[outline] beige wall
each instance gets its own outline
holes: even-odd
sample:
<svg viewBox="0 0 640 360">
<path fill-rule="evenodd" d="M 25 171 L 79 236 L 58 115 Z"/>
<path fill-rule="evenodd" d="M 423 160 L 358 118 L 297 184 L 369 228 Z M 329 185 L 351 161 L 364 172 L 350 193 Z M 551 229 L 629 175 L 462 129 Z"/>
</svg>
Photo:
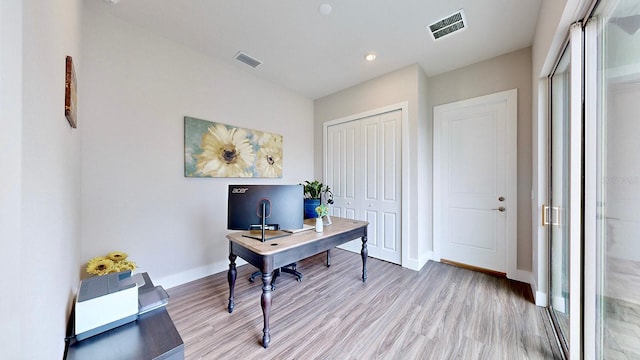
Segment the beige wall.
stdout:
<svg viewBox="0 0 640 360">
<path fill-rule="evenodd" d="M 0 95 L 0 159 L 0 218 L 0 253 L 5 255 L 0 263 L 0 273 L 5 274 L 16 274 L 16 269 L 20 269 L 22 249 L 21 240 L 22 156 L 22 85 L 21 81 L 22 63 L 22 5 L 20 0 L 1 0 L 0 4 Z M 2 277 L 2 287 L 7 290 L 0 298 L 0 318 L 2 322 L 0 329 L 0 343 L 2 347 L 3 356 L 9 359 L 17 359 L 20 354 L 21 325 L 20 327 L 21 298 L 25 290 L 19 276 L 10 275 Z M 11 34 L 11 36 L 1 36 L 3 34 Z"/>
<path fill-rule="evenodd" d="M 408 146 L 409 152 L 407 161 L 408 165 L 408 187 L 408 213 L 408 233 L 402 236 L 408 240 L 408 252 L 403 251 L 403 265 L 418 270 L 431 256 L 431 198 L 431 152 L 429 111 L 425 110 L 426 102 L 426 77 L 419 65 L 411 65 L 385 75 L 316 100 L 314 104 L 315 162 L 315 177 L 321 179 L 323 176 L 322 161 L 323 152 L 322 143 L 323 123 L 402 102 L 408 102 L 408 130 L 403 142 Z"/>
<path fill-rule="evenodd" d="M 313 176 L 313 108 L 312 100 L 260 79 L 252 74 L 108 15 L 102 2 L 90 2 L 83 13 L 82 53 L 84 62 L 82 124 L 83 129 L 82 196 L 82 230 L 81 257 L 83 261 L 115 250 L 124 251 L 158 284 L 167 288 L 217 272 L 228 269 L 228 247 L 226 239 L 226 202 L 229 183 L 297 184 Z M 283 135 L 283 178 L 184 178 L 184 159 L 183 120 L 185 116 Z"/>
<path fill-rule="evenodd" d="M 518 130 L 517 135 L 518 151 L 517 164 L 518 188 L 518 224 L 517 269 L 531 272 L 532 267 L 531 232 L 531 107 L 531 48 L 525 48 L 517 51 L 436 76 L 429 78 L 428 84 L 429 88 L 428 104 L 431 110 L 435 106 L 515 88 L 518 90 Z"/>
<path fill-rule="evenodd" d="M 0 70 L 1 84 L 0 158 L 0 239 L 2 259 L 2 288 L 0 344 L 3 359 L 61 359 L 64 352 L 67 321 L 79 277 L 80 211 L 80 162 L 82 122 L 80 118 L 78 129 L 71 129 L 64 115 L 65 75 L 65 59 L 68 54 L 74 58 L 79 82 L 83 77 L 79 48 L 81 0 L 20 1 L 2 0 L 0 4 Z M 82 104 L 82 92 L 78 92 L 78 101 Z"/>
<path fill-rule="evenodd" d="M 315 134 L 315 173 L 317 178 L 322 178 L 322 124 L 326 122 L 403 101 L 409 101 L 409 129 L 408 134 L 409 150 L 409 252 L 412 259 L 417 259 L 420 266 L 424 264 L 423 257 L 432 255 L 433 246 L 432 237 L 432 110 L 434 106 L 489 94 L 514 88 L 518 88 L 518 226 L 517 269 L 530 272 L 532 268 L 531 229 L 531 92 L 531 47 L 517 51 L 430 78 L 426 77 L 417 64 L 316 100 L 314 104 Z"/>
</svg>

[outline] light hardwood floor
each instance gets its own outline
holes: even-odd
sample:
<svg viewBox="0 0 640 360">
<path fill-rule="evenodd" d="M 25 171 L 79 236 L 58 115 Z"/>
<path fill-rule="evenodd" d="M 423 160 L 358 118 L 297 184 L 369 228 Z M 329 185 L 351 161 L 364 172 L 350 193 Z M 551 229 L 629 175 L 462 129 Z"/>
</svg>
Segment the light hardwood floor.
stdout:
<svg viewBox="0 0 640 360">
<path fill-rule="evenodd" d="M 278 280 L 271 315 L 271 344 L 267 350 L 261 347 L 263 321 L 260 304 L 261 282 L 249 283 L 247 278 L 256 269 L 250 265 L 238 267 L 234 313 L 227 313 L 228 291 L 226 271 L 170 289 L 169 312 L 185 343 L 185 358 L 189 360 L 200 359 L 561 359 L 559 350 L 555 342 L 545 309 L 535 306 L 528 285 L 448 265 L 430 261 L 418 272 L 372 258 L 367 259 L 368 278 L 366 284 L 361 281 L 361 259 L 359 255 L 335 248 L 332 252 L 332 266 L 325 267 L 325 255 L 321 254 L 301 261 L 297 267 L 304 275 L 303 282 L 298 282 L 290 275 L 284 274 Z"/>
</svg>

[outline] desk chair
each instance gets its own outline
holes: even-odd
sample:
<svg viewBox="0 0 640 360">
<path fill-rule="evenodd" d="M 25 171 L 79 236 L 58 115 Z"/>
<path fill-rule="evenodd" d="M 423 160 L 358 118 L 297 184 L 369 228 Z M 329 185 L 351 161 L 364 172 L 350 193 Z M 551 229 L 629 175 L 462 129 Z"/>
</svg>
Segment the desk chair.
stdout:
<svg viewBox="0 0 640 360">
<path fill-rule="evenodd" d="M 280 276 L 281 272 L 289 273 L 295 276 L 298 282 L 301 282 L 303 278 L 303 274 L 297 271 L 297 263 L 294 263 L 287 265 L 280 268 L 275 271 L 271 283 L 273 291 L 276 289 L 276 279 Z M 262 271 L 257 271 L 252 273 L 249 279 L 250 282 L 254 282 L 255 278 L 262 275 Z"/>
<path fill-rule="evenodd" d="M 275 271 L 271 283 L 273 291 L 276 289 L 275 283 L 278 276 L 283 272 L 291 274 L 295 276 L 298 282 L 301 282 L 303 278 L 303 274 L 297 271 L 297 263 L 293 263 L 280 268 Z M 249 279 L 252 284 L 255 280 L 255 278 L 262 275 L 262 271 L 257 271 L 252 273 Z M 327 267 L 330 267 L 331 261 L 330 250 L 327 250 L 326 257 Z"/>
</svg>

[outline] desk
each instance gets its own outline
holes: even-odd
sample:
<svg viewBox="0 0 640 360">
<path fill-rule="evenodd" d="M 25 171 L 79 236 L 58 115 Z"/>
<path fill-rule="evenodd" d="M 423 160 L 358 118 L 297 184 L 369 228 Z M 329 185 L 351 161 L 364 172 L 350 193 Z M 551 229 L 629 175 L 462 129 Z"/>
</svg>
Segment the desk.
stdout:
<svg viewBox="0 0 640 360">
<path fill-rule="evenodd" d="M 234 306 L 234 290 L 237 273 L 235 261 L 238 256 L 262 271 L 262 279 L 263 283 L 261 301 L 264 321 L 263 336 L 263 345 L 266 349 L 270 342 L 269 320 L 272 302 L 272 289 L 271 282 L 274 270 L 303 259 L 331 249 L 337 246 L 360 237 L 362 241 L 361 255 L 362 259 L 362 282 L 367 280 L 366 261 L 368 255 L 367 244 L 367 228 L 369 222 L 335 217 L 331 217 L 332 225 L 324 227 L 324 232 L 318 233 L 313 230 L 305 231 L 263 242 L 252 238 L 244 237 L 248 232 L 237 232 L 227 235 L 229 242 L 229 264 L 228 278 L 230 293 L 228 307 L 229 314 L 233 312 Z M 306 220 L 315 223 L 315 219 Z"/>
<path fill-rule="evenodd" d="M 69 345 L 64 360 L 129 360 L 133 359 L 140 360 L 179 360 L 184 359 L 184 344 L 174 324 L 164 306 L 141 315 L 134 321 L 78 342 L 74 341 Z M 154 287 L 147 273 L 141 273 L 145 281 L 145 285 L 139 288 L 139 292 Z M 70 318 L 73 319 L 73 312 Z"/>
</svg>

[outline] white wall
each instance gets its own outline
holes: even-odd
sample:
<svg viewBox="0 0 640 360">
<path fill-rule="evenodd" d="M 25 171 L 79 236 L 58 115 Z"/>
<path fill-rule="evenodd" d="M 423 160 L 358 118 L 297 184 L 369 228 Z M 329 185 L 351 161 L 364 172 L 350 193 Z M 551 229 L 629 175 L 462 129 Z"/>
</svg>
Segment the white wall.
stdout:
<svg viewBox="0 0 640 360">
<path fill-rule="evenodd" d="M 0 225 L 0 253 L 6 254 L 0 264 L 0 273 L 5 274 L 15 274 L 21 263 L 21 233 L 22 155 L 21 151 L 22 143 L 21 125 L 22 121 L 22 8 L 20 0 L 0 0 L 0 175 Z M 20 296 L 25 290 L 18 275 L 2 277 L 1 287 L 6 290 L 4 296 L 0 296 L 0 317 L 2 321 L 0 328 L 0 347 L 7 358 L 17 359 L 19 354 L 22 329 L 19 315 L 22 309 Z"/>
<path fill-rule="evenodd" d="M 419 65 L 411 65 L 404 68 L 316 100 L 314 104 L 315 133 L 322 134 L 323 123 L 391 105 L 407 101 L 409 110 L 409 126 L 408 137 L 402 140 L 409 146 L 408 193 L 409 233 L 402 236 L 408 238 L 409 249 L 406 254 L 403 248 L 403 266 L 418 270 L 430 259 L 432 248 L 431 213 L 430 209 L 432 182 L 431 162 L 431 124 L 429 112 L 422 109 L 426 104 L 426 77 Z M 315 146 L 315 177 L 322 180 L 322 136 L 317 135 Z"/>
<path fill-rule="evenodd" d="M 518 214 L 517 225 L 517 269 L 524 271 L 528 274 L 517 280 L 530 281 L 529 273 L 532 268 L 532 248 L 530 232 L 531 226 L 531 130 L 531 48 L 525 48 L 468 66 L 429 78 L 429 109 L 435 106 L 516 88 L 518 92 L 517 171 L 517 183 L 518 189 L 517 210 Z"/>
<path fill-rule="evenodd" d="M 84 18 L 82 45 L 84 65 L 82 91 L 83 97 L 80 125 L 83 129 L 82 261 L 116 250 L 124 251 L 157 283 L 169 287 L 228 269 L 228 248 L 226 222 L 227 185 L 233 183 L 297 183 L 313 178 L 313 102 L 308 99 L 261 80 L 250 73 L 260 71 L 233 67 L 121 21 L 100 11 L 104 4 L 87 4 Z M 183 116 L 192 117 L 284 135 L 284 170 L 282 179 L 248 179 L 230 178 L 204 179 L 184 177 Z"/>
<path fill-rule="evenodd" d="M 2 307 L 2 334 L 0 341 L 4 357 L 14 359 L 40 359 L 61 358 L 64 350 L 64 337 L 73 294 L 78 283 L 80 156 L 80 131 L 71 129 L 64 115 L 65 55 L 77 57 L 79 46 L 79 20 L 82 0 L 20 1 L 2 0 L 0 21 L 2 53 L 0 70 L 2 75 L 2 149 L 1 174 L 2 243 L 3 265 L 3 298 L 9 298 L 9 308 Z"/>
</svg>

